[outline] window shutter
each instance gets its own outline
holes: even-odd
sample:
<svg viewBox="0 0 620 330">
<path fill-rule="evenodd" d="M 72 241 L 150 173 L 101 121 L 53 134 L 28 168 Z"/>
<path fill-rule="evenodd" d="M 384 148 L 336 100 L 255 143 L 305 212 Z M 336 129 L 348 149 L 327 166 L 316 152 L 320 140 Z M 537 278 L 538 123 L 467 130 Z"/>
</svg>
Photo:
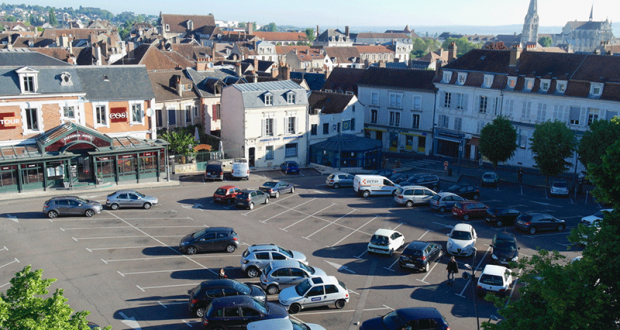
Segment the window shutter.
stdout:
<svg viewBox="0 0 620 330">
<path fill-rule="evenodd" d="M 215 105 L 212 105 L 212 120 L 214 121 L 220 118 L 217 118 L 217 105 L 213 104 Z"/>
<path fill-rule="evenodd" d="M 300 132 L 299 129 L 299 117 L 295 117 L 295 134 L 298 134 Z"/>
<path fill-rule="evenodd" d="M 468 110 L 468 94 L 463 94 L 463 110 L 466 111 Z"/>
<path fill-rule="evenodd" d="M 262 119 L 261 122 L 261 136 L 265 136 L 266 135 L 265 128 L 265 119 Z"/>
<path fill-rule="evenodd" d="M 276 136 L 278 135 L 277 130 L 277 118 L 273 118 L 273 135 Z"/>
</svg>

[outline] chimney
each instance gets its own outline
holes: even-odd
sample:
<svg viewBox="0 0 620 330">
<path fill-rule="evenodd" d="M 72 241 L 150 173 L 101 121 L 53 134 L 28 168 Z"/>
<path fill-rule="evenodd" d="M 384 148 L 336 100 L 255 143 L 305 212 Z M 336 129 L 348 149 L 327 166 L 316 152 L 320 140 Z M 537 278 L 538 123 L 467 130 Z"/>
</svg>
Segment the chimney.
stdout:
<svg viewBox="0 0 620 330">
<path fill-rule="evenodd" d="M 259 61 L 257 57 L 254 58 L 254 64 L 253 62 L 254 67 L 254 71 L 258 71 Z"/>
<path fill-rule="evenodd" d="M 274 79 L 278 77 L 279 73 L 278 67 L 275 63 L 274 65 L 273 63 L 271 73 L 272 74 L 272 78 L 274 78 Z"/>
<path fill-rule="evenodd" d="M 316 38 L 317 40 L 320 35 L 320 32 L 319 25 L 317 25 L 316 34 Z"/>
<path fill-rule="evenodd" d="M 247 34 L 249 35 L 253 35 L 253 23 L 249 22 L 248 22 L 246 26 L 247 28 Z"/>
<path fill-rule="evenodd" d="M 97 40 L 97 35 L 95 33 L 91 33 L 89 36 L 89 41 L 91 45 L 91 46 L 95 44 L 96 44 Z"/>
<path fill-rule="evenodd" d="M 95 54 L 96 64 L 97 65 L 101 66 L 102 64 L 102 59 L 100 46 L 97 44 L 94 45 L 95 50 Z"/>
<path fill-rule="evenodd" d="M 438 59 L 436 62 L 436 66 L 435 70 L 436 72 L 435 77 L 441 77 L 440 73 L 441 69 L 443 63 L 441 59 Z"/>
<path fill-rule="evenodd" d="M 242 75 L 242 70 L 241 63 L 237 63 L 239 62 L 235 63 L 235 71 L 238 77 L 241 77 Z"/>
<path fill-rule="evenodd" d="M 518 63 L 522 50 L 522 49 L 519 44 L 515 47 L 511 48 L 510 53 L 509 66 L 511 67 L 515 67 Z"/>
<path fill-rule="evenodd" d="M 71 54 L 67 54 L 67 63 L 71 65 L 75 65 L 76 63 L 75 58 L 76 57 Z"/>
<path fill-rule="evenodd" d="M 180 77 L 179 75 L 175 75 L 175 88 L 179 97 L 183 96 L 182 95 L 183 90 L 182 89 L 182 85 L 180 81 Z"/>
<path fill-rule="evenodd" d="M 345 26 L 345 35 L 348 37 L 350 37 L 350 31 L 349 26 Z"/>
<path fill-rule="evenodd" d="M 197 59 L 196 70 L 199 71 L 206 71 L 207 66 L 207 62 L 205 58 L 199 58 Z"/>
<path fill-rule="evenodd" d="M 457 45 L 456 47 L 455 43 L 450 43 L 449 47 L 448 48 L 448 63 L 452 62 L 453 61 L 457 58 Z"/>
<path fill-rule="evenodd" d="M 257 83 L 258 81 L 258 73 L 257 75 L 255 71 L 252 71 L 253 83 Z"/>
</svg>

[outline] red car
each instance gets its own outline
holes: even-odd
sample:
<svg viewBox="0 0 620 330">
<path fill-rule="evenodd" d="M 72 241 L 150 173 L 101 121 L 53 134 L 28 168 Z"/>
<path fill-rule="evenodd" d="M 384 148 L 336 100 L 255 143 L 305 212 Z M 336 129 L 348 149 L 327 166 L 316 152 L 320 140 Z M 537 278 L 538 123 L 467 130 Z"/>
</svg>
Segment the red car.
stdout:
<svg viewBox="0 0 620 330">
<path fill-rule="evenodd" d="M 216 202 L 226 203 L 231 204 L 235 201 L 235 197 L 241 192 L 241 189 L 235 186 L 227 185 L 228 186 L 223 186 L 219 188 L 214 192 L 213 197 L 213 201 Z"/>
<path fill-rule="evenodd" d="M 461 218 L 466 221 L 472 218 L 481 217 L 485 217 L 487 213 L 488 206 L 480 202 L 470 200 L 455 203 L 452 209 L 452 214 L 456 217 Z"/>
</svg>

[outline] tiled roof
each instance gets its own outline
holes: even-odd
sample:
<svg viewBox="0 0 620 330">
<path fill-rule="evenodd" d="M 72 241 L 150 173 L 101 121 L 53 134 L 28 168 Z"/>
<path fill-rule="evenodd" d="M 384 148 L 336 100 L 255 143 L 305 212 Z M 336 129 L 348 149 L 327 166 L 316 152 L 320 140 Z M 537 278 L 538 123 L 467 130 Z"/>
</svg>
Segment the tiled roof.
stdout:
<svg viewBox="0 0 620 330">
<path fill-rule="evenodd" d="M 359 85 L 364 85 L 399 88 L 428 90 L 432 92 L 436 89 L 432 81 L 435 75 L 435 71 L 423 70 L 410 70 L 372 67 L 367 69 L 358 82 Z"/>
<path fill-rule="evenodd" d="M 212 47 L 207 47 L 201 46 L 194 44 L 171 44 L 171 49 L 184 57 L 188 60 L 193 61 L 197 60 L 199 58 L 204 58 L 211 57 L 212 53 Z"/>
<path fill-rule="evenodd" d="M 355 47 L 323 47 L 328 57 L 336 60 L 337 63 L 354 63 L 360 60 L 360 55 L 359 50 Z"/>
<path fill-rule="evenodd" d="M 75 39 L 89 39 L 91 34 L 99 35 L 101 33 L 107 33 L 107 30 L 103 29 L 91 29 L 85 28 L 83 29 L 45 29 L 41 36 L 45 38 L 50 38 L 55 40 L 58 37 L 65 35 L 68 37 L 72 36 Z"/>
<path fill-rule="evenodd" d="M 141 64 L 146 66 L 147 70 L 173 70 L 179 68 L 185 68 L 194 66 L 195 62 L 187 59 L 181 55 L 173 51 L 163 51 L 159 49 L 153 44 L 142 44 L 136 48 L 120 60 L 112 65 Z"/>
<path fill-rule="evenodd" d="M 366 70 L 361 69 L 343 68 L 335 67 L 329 76 L 322 88 L 322 90 L 329 90 L 346 93 L 347 92 L 351 92 L 357 95 L 358 89 L 357 85 L 360 79 Z"/>
<path fill-rule="evenodd" d="M 394 51 L 385 46 L 381 45 L 356 45 L 356 46 L 360 54 L 375 53 L 394 53 Z"/>
<path fill-rule="evenodd" d="M 407 34 L 401 33 L 358 33 L 357 35 L 357 39 L 408 39 L 411 37 Z"/>
<path fill-rule="evenodd" d="M 163 70 L 161 71 L 150 71 L 148 75 L 152 89 L 155 95 L 156 102 L 163 102 L 171 100 L 188 99 L 197 98 L 197 96 L 193 89 L 183 91 L 181 96 L 178 95 L 174 79 L 179 78 L 181 84 L 193 84 L 192 80 L 186 77 L 182 70 Z"/>
<path fill-rule="evenodd" d="M 170 30 L 165 32 L 178 33 L 183 33 L 187 32 L 187 24 L 190 19 L 193 23 L 193 30 L 199 29 L 204 26 L 216 26 L 214 16 L 212 15 L 188 15 L 166 14 L 161 15 L 162 24 L 168 24 L 170 29 Z"/>
<path fill-rule="evenodd" d="M 263 40 L 268 41 L 300 41 L 307 42 L 308 38 L 306 34 L 301 32 L 271 32 L 253 31 L 253 35 Z"/>
<path fill-rule="evenodd" d="M 19 37 L 14 39 L 13 46 L 15 48 L 28 48 L 33 47 L 31 48 L 47 47 L 56 42 L 55 40 L 47 38 L 43 38 L 37 37 L 34 38 L 30 37 Z"/>
<path fill-rule="evenodd" d="M 321 114 L 331 114 L 342 113 L 347 107 L 354 95 L 350 94 L 346 94 L 329 92 L 316 91 L 312 91 L 308 99 L 310 113 L 314 109 L 321 109 Z"/>
</svg>

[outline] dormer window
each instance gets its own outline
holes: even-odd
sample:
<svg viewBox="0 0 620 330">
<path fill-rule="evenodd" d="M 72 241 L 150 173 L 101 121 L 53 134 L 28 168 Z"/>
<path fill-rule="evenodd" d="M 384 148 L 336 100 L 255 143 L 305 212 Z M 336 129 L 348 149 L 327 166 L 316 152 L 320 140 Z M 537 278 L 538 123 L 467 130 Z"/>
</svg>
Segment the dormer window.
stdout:
<svg viewBox="0 0 620 330">
<path fill-rule="evenodd" d="M 442 83 L 449 83 L 451 79 L 452 75 L 452 72 L 450 71 L 444 71 L 443 74 L 443 78 Z"/>
<path fill-rule="evenodd" d="M 169 24 L 165 24 L 165 31 L 170 31 L 170 27 Z"/>
<path fill-rule="evenodd" d="M 561 93 L 564 93 L 566 89 L 567 82 L 565 81 L 557 81 L 557 85 L 556 90 Z"/>
<path fill-rule="evenodd" d="M 550 82 L 550 80 L 548 79 L 541 79 L 540 88 L 541 91 L 546 92 L 549 90 Z"/>
<path fill-rule="evenodd" d="M 603 84 L 601 83 L 591 83 L 590 90 L 590 95 L 596 97 L 597 97 L 601 96 L 603 88 Z"/>
<path fill-rule="evenodd" d="M 508 88 L 513 89 L 515 88 L 516 82 L 516 77 L 511 77 L 509 78 L 508 79 Z"/>
<path fill-rule="evenodd" d="M 193 27 L 194 25 L 192 20 L 188 20 L 187 22 L 187 26 L 188 30 L 193 30 Z"/>
<path fill-rule="evenodd" d="M 534 78 L 525 78 L 525 83 L 524 90 L 531 91 L 532 87 L 533 89 L 534 82 Z"/>
<path fill-rule="evenodd" d="M 273 105 L 273 94 L 269 93 L 265 93 L 267 94 L 264 94 L 264 104 L 269 106 Z"/>
<path fill-rule="evenodd" d="M 38 90 L 38 81 L 37 77 L 39 72 L 33 69 L 26 67 L 16 70 L 17 74 L 18 74 L 19 78 L 21 93 L 36 93 Z"/>
<path fill-rule="evenodd" d="M 295 93 L 293 92 L 289 92 L 287 95 L 287 103 L 290 104 L 295 104 Z"/>
<path fill-rule="evenodd" d="M 467 75 L 466 73 L 458 73 L 457 84 L 460 85 L 464 85 L 465 81 L 466 81 Z"/>
<path fill-rule="evenodd" d="M 484 75 L 484 82 L 483 87 L 488 88 L 490 88 L 492 86 L 494 77 L 493 75 Z"/>
</svg>

